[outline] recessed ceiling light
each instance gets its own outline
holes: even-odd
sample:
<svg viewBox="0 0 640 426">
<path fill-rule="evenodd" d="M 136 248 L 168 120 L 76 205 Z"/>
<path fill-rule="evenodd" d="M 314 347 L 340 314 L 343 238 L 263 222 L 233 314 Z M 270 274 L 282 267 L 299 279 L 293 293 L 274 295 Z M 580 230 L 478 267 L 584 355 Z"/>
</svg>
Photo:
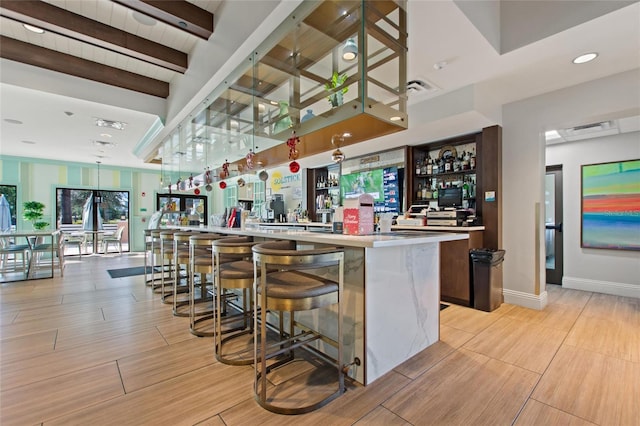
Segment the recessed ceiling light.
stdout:
<svg viewBox="0 0 640 426">
<path fill-rule="evenodd" d="M 119 130 L 124 130 L 124 129 L 127 124 L 128 123 L 118 121 L 102 119 L 100 118 L 95 118 L 95 122 L 98 127 L 107 127 Z"/>
<path fill-rule="evenodd" d="M 394 116 L 390 117 L 390 120 L 393 121 L 398 121 L 402 120 L 402 117 L 400 116 Z"/>
<path fill-rule="evenodd" d="M 39 34 L 43 34 L 45 31 L 41 28 L 31 25 L 27 24 L 23 24 L 23 27 L 28 30 L 35 33 Z"/>
<path fill-rule="evenodd" d="M 13 119 L 5 119 L 2 121 L 4 121 L 11 124 L 23 124 L 23 122 L 19 120 Z"/>
<path fill-rule="evenodd" d="M 37 143 L 35 141 L 25 140 L 20 141 L 25 144 L 34 145 Z"/>
<path fill-rule="evenodd" d="M 117 146 L 117 144 L 113 142 L 109 141 L 105 141 L 95 140 L 94 139 L 93 144 L 99 147 L 105 147 L 112 148 L 116 146 Z"/>
<path fill-rule="evenodd" d="M 572 62 L 575 64 L 581 64 L 594 60 L 598 55 L 598 53 L 592 52 L 591 53 L 587 53 L 579 56 L 575 58 Z"/>
</svg>

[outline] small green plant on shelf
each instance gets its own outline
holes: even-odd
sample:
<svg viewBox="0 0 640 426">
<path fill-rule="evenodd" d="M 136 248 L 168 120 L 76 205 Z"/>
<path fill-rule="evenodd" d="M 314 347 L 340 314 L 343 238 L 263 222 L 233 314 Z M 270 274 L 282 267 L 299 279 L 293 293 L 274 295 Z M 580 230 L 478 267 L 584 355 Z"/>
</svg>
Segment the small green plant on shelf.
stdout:
<svg viewBox="0 0 640 426">
<path fill-rule="evenodd" d="M 49 226 L 49 223 L 41 220 L 44 216 L 43 212 L 45 208 L 45 204 L 35 201 L 29 201 L 23 203 L 24 210 L 23 215 L 24 219 L 32 222 L 32 225 L 35 230 L 42 230 Z"/>
<path fill-rule="evenodd" d="M 333 108 L 343 104 L 343 95 L 347 93 L 349 88 L 346 86 L 334 93 L 334 89 L 344 84 L 348 78 L 346 73 L 341 75 L 336 71 L 334 71 L 331 80 L 325 84 L 325 89 L 331 93 L 327 98 Z"/>
</svg>

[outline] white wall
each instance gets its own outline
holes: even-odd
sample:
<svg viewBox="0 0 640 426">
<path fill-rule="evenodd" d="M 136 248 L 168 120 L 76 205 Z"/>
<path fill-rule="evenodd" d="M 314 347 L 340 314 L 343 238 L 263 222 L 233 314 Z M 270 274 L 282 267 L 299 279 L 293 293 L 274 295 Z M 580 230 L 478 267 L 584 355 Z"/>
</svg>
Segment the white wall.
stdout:
<svg viewBox="0 0 640 426">
<path fill-rule="evenodd" d="M 640 159 L 640 132 L 629 133 L 549 146 L 546 150 L 546 165 L 563 165 L 563 225 L 564 263 L 563 286 L 591 291 L 640 297 L 640 252 L 593 249 L 584 249 L 580 247 L 580 217 L 581 165 L 605 162 Z"/>
<path fill-rule="evenodd" d="M 544 205 L 544 185 L 545 155 L 543 135 L 545 130 L 633 115 L 640 113 L 640 68 L 509 104 L 503 105 L 503 246 L 506 251 L 504 266 L 504 290 L 505 302 L 541 309 L 546 305 L 544 251 L 544 216 L 540 210 Z"/>
</svg>

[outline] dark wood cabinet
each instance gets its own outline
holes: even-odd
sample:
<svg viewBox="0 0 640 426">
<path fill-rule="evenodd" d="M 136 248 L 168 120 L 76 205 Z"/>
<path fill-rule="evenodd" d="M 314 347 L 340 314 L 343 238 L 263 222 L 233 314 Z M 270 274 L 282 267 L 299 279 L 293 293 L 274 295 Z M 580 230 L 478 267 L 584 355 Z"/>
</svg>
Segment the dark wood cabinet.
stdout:
<svg viewBox="0 0 640 426">
<path fill-rule="evenodd" d="M 473 306 L 473 291 L 471 277 L 471 270 L 472 266 L 469 256 L 469 249 L 483 248 L 483 231 L 473 231 L 469 233 L 469 239 L 444 242 L 440 242 L 440 254 L 441 300 L 465 306 Z"/>
</svg>

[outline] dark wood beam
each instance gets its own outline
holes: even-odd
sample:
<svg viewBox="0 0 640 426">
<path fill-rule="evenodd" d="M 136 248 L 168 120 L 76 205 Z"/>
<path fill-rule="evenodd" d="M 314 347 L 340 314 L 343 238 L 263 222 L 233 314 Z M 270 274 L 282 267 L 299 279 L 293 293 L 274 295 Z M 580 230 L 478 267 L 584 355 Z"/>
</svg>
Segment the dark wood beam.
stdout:
<svg viewBox="0 0 640 426">
<path fill-rule="evenodd" d="M 213 34 L 214 26 L 214 15 L 207 11 L 198 7 L 193 4 L 183 0 L 112 0 L 117 3 L 175 27 L 206 40 Z"/>
<path fill-rule="evenodd" d="M 48 31 L 103 48 L 168 69 L 182 73 L 186 71 L 188 64 L 188 55 L 182 52 L 95 21 L 57 7 L 42 1 L 3 0 L 0 4 L 0 15 L 24 23 L 33 25 Z"/>
<path fill-rule="evenodd" d="M 164 98 L 169 96 L 169 83 L 90 61 L 70 55 L 54 51 L 0 35 L 0 57 L 11 60 L 55 71 L 138 92 Z"/>
</svg>

